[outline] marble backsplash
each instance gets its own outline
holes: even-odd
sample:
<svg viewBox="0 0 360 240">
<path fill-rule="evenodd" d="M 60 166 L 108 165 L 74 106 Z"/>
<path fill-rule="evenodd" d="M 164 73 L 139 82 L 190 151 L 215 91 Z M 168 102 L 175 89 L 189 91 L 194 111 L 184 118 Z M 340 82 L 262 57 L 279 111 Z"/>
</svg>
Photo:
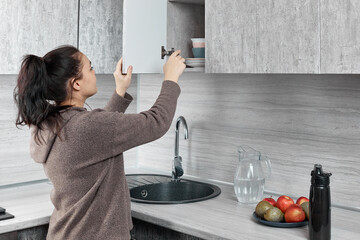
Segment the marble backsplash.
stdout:
<svg viewBox="0 0 360 240">
<path fill-rule="evenodd" d="M 15 125 L 16 115 L 16 107 L 13 100 L 13 92 L 16 82 L 17 75 L 0 75 L 0 167 L 0 186 L 16 183 L 32 181 L 46 178 L 42 166 L 34 162 L 30 157 L 29 147 L 30 131 L 27 127 L 17 129 Z M 103 108 L 115 90 L 115 83 L 112 74 L 105 75 L 97 74 L 97 84 L 98 90 L 97 94 L 90 98 L 87 102 L 88 106 L 84 105 L 88 110 L 98 108 Z M 134 74 L 132 83 L 128 91 L 134 98 L 132 103 L 127 110 L 127 112 L 136 113 L 137 85 L 137 76 Z M 128 167 L 136 166 L 136 149 L 132 149 L 124 153 L 127 168 Z"/>
<path fill-rule="evenodd" d="M 265 75 L 184 73 L 179 82 L 182 92 L 179 98 L 177 111 L 171 128 L 163 138 L 138 148 L 138 167 L 160 170 L 170 174 L 174 155 L 175 129 L 175 119 L 181 115 L 186 118 L 189 129 L 189 139 L 184 141 L 181 127 L 180 132 L 180 153 L 182 157 L 185 174 L 208 179 L 213 179 L 233 183 L 234 172 L 238 162 L 237 146 L 248 145 L 268 156 L 272 162 L 272 176 L 266 183 L 265 190 L 295 196 L 308 196 L 310 184 L 310 173 L 315 163 L 322 163 L 324 171 L 333 173 L 331 180 L 332 202 L 338 204 L 356 207 L 360 207 L 354 200 L 360 197 L 360 86 L 359 75 L 287 75 L 271 74 Z M 163 74 L 147 74 L 139 76 L 138 94 L 138 111 L 143 111 L 151 107 L 159 93 Z"/>
<path fill-rule="evenodd" d="M 160 139 L 124 153 L 126 167 L 139 167 L 171 174 L 172 160 L 174 155 L 175 129 L 175 119 L 181 115 L 186 118 L 189 128 L 189 139 L 185 141 L 180 130 L 180 154 L 183 158 L 185 174 L 201 178 L 212 179 L 232 183 L 234 174 L 238 161 L 237 146 L 246 144 L 260 151 L 272 160 L 272 177 L 266 183 L 266 190 L 295 196 L 308 195 L 310 183 L 310 173 L 315 163 L 323 164 L 324 170 L 332 173 L 331 181 L 332 201 L 337 204 L 360 207 L 354 200 L 360 197 L 360 130 L 359 126 L 360 112 L 360 82 L 357 75 L 272 75 L 184 73 L 179 82 L 182 89 L 175 118 L 169 131 Z M 41 165 L 36 164 L 30 159 L 28 146 L 29 132 L 25 128 L 18 130 L 15 126 L 15 108 L 12 97 L 12 92 L 15 85 L 16 75 L 0 75 L 0 177 L 0 186 L 20 182 L 30 181 L 45 178 Z M 134 75 L 129 91 L 136 99 L 130 106 L 127 112 L 144 111 L 151 107 L 159 93 L 163 74 Z M 87 102 L 92 109 L 104 106 L 115 86 L 113 75 L 97 75 L 98 93 Z"/>
</svg>

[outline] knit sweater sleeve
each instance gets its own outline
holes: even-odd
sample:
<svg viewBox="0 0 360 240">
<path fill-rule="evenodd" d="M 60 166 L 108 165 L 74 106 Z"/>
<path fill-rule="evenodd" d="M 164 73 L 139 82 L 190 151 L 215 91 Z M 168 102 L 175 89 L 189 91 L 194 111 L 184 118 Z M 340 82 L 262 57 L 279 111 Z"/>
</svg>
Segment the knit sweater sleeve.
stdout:
<svg viewBox="0 0 360 240">
<path fill-rule="evenodd" d="M 121 112 L 125 112 L 125 111 L 132 101 L 133 99 L 131 95 L 127 93 L 125 93 L 124 97 L 122 97 L 116 93 L 116 91 L 115 90 L 112 96 L 108 102 L 104 109 L 105 111 L 114 112 L 116 111 Z"/>
<path fill-rule="evenodd" d="M 181 90 L 177 83 L 170 81 L 164 81 L 162 85 L 161 91 L 155 103 L 149 110 L 134 114 L 126 114 L 118 111 L 112 112 L 104 111 L 93 111 L 87 115 L 77 119 L 78 124 L 84 124 L 86 121 L 86 126 L 82 127 L 80 132 L 80 127 L 73 126 L 73 130 L 79 139 L 77 141 L 84 145 L 79 153 L 90 164 L 116 156 L 131 148 L 153 141 L 161 137 L 167 132 L 171 125 L 176 109 L 177 100 Z"/>
<path fill-rule="evenodd" d="M 177 100 L 180 93 L 180 89 L 177 83 L 170 81 L 164 81 L 162 87 L 160 94 L 152 107 L 148 111 L 144 111 L 138 114 L 127 114 L 114 116 L 114 119 L 117 131 L 114 137 L 114 144 L 115 155 L 137 146 L 153 141 L 163 136 L 169 129 L 171 125 L 176 109 Z M 125 125 L 119 123 L 121 122 L 126 122 Z"/>
</svg>

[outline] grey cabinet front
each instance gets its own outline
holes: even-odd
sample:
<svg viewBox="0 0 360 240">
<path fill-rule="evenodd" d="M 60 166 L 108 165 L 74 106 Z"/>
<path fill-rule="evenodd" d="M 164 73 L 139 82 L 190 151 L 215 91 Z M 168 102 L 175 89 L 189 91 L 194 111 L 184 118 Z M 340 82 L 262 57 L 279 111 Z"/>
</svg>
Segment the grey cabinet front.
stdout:
<svg viewBox="0 0 360 240">
<path fill-rule="evenodd" d="M 23 56 L 27 54 L 34 54 L 40 56 L 44 55 L 58 46 L 68 44 L 75 46 L 77 45 L 78 0 L 60 1 L 24 0 L 19 0 L 15 1 L 9 0 L 0 0 L 0 41 L 1 47 L 0 70 L 0 74 L 18 74 Z"/>
<path fill-rule="evenodd" d="M 256 73 L 256 1 L 240 0 L 207 0 L 205 10 L 205 37 L 206 41 L 205 54 L 206 58 L 205 71 L 208 73 Z"/>
<path fill-rule="evenodd" d="M 256 73 L 319 73 L 319 65 L 320 55 L 319 48 L 318 1 L 310 0 L 305 1 L 293 0 L 261 0 L 257 2 L 256 50 Z"/>
<path fill-rule="evenodd" d="M 268 0 L 249 1 L 245 0 L 207 0 L 205 9 L 206 23 L 206 72 L 213 73 L 318 73 L 320 56 L 319 46 L 318 5 L 318 1 Z"/>
<path fill-rule="evenodd" d="M 321 30 L 321 73 L 360 73 L 360 0 L 320 0 Z"/>
</svg>

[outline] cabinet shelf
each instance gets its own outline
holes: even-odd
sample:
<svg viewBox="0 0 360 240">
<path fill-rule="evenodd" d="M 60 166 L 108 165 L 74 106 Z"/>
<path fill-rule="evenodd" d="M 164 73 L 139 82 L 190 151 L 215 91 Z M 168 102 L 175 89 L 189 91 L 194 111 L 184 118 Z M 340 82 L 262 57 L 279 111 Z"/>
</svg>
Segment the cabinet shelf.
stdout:
<svg viewBox="0 0 360 240">
<path fill-rule="evenodd" d="M 195 72 L 204 73 L 205 71 L 205 67 L 196 67 L 194 68 L 185 68 L 184 72 L 186 73 L 187 72 Z"/>
<path fill-rule="evenodd" d="M 173 2 L 184 3 L 192 4 L 205 5 L 205 0 L 169 0 L 169 2 Z"/>
</svg>

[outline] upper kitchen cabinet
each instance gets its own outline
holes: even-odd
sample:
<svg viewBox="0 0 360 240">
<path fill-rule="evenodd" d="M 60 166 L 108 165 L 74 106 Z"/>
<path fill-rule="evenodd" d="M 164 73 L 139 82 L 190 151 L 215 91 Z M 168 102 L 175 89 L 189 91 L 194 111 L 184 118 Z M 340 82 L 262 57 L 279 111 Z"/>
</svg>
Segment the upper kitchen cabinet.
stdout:
<svg viewBox="0 0 360 240">
<path fill-rule="evenodd" d="M 318 1 L 310 0 L 301 1 L 287 0 L 262 0 L 257 2 L 256 46 L 256 73 L 319 73 L 319 63 L 320 59 L 319 44 L 319 25 L 318 10 L 319 6 Z"/>
<path fill-rule="evenodd" d="M 205 17 L 206 27 L 205 35 L 206 45 L 205 50 L 206 62 L 205 64 L 207 73 L 256 73 L 256 7 L 257 9 L 256 1 L 240 0 L 206 0 Z"/>
<path fill-rule="evenodd" d="M 189 4 L 189 1 L 184 0 L 180 1 L 156 0 L 124 0 L 123 11 L 123 72 L 126 72 L 129 65 L 133 65 L 133 73 L 161 73 L 168 56 L 163 54 L 170 54 L 171 49 L 180 49 L 182 57 L 187 58 L 192 57 L 192 47 L 191 38 L 199 38 L 204 37 L 205 25 L 204 1 L 195 1 L 196 4 Z"/>
<path fill-rule="evenodd" d="M 122 54 L 122 47 L 120 43 L 122 42 L 122 11 L 118 10 L 123 8 L 123 0 L 91 1 L 81 1 L 79 1 L 80 7 L 79 16 L 79 49 L 88 56 L 88 57 L 92 62 L 96 73 L 108 74 L 113 72 L 118 61 Z"/>
<path fill-rule="evenodd" d="M 206 72 L 213 73 L 317 73 L 319 70 L 319 41 L 318 37 L 319 33 L 318 20 L 318 1 L 269 0 L 255 1 L 240 0 L 236 1 L 232 0 L 207 0 L 205 17 L 206 21 Z"/>
<path fill-rule="evenodd" d="M 320 0 L 321 30 L 321 73 L 347 73 L 345 74 L 353 73 L 360 74 L 360 26 L 360 1 L 356 0 Z"/>
<path fill-rule="evenodd" d="M 49 51 L 60 45 L 69 44 L 76 46 L 77 42 L 78 6 L 78 0 L 60 1 L 26 0 L 1 0 L 0 7 L 0 41 L 1 45 L 0 74 L 18 74 L 23 56 L 27 54 L 34 54 L 39 56 L 43 56 Z"/>
</svg>

